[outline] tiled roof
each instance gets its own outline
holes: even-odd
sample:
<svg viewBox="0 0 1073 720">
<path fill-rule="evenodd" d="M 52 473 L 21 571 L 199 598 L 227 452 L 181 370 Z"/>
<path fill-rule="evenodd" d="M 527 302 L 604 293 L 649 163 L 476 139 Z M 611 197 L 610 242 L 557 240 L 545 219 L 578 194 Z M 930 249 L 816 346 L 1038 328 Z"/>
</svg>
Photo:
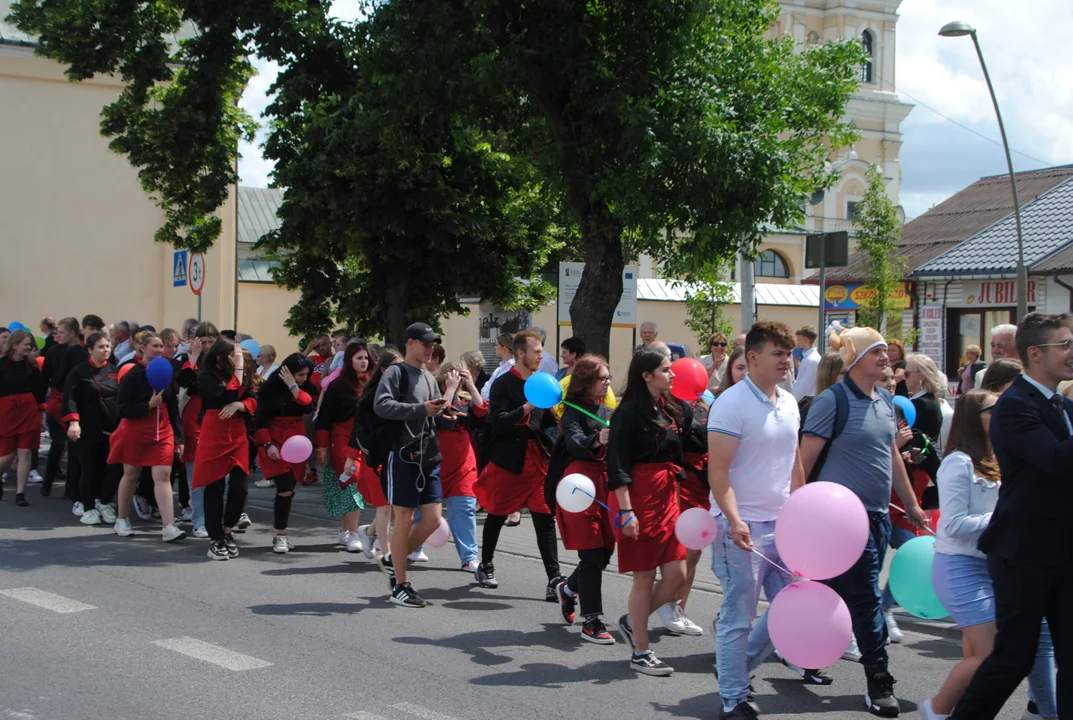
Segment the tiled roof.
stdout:
<svg viewBox="0 0 1073 720">
<path fill-rule="evenodd" d="M 1016 218 L 1011 214 L 920 267 L 915 274 L 922 276 L 982 275 L 989 274 L 1011 274 L 1015 271 L 1017 256 Z M 1025 264 L 1030 267 L 1054 254 L 1073 241 L 1073 180 L 1066 180 L 1049 191 L 1023 205 L 1021 210 Z"/>
<path fill-rule="evenodd" d="M 11 12 L 13 0 L 0 0 L 0 45 L 19 45 L 32 47 L 37 44 L 37 38 L 22 32 L 12 24 L 4 20 Z M 181 40 L 191 38 L 197 34 L 195 26 L 189 22 L 184 22 L 182 27 L 178 33 L 164 35 L 171 47 L 172 52 L 176 51 Z"/>
<path fill-rule="evenodd" d="M 263 283 L 275 283 L 269 270 L 279 264 L 273 261 L 249 258 L 238 260 L 238 282 Z"/>
<path fill-rule="evenodd" d="M 278 228 L 280 224 L 277 214 L 283 199 L 283 190 L 279 189 L 239 186 L 238 191 L 238 221 L 237 238 L 240 243 L 254 243 L 267 233 Z"/>
<path fill-rule="evenodd" d="M 819 286 L 809 286 L 785 284 L 762 284 L 755 285 L 756 305 L 818 307 L 819 297 Z M 651 301 L 684 302 L 690 285 L 682 281 L 647 278 L 640 278 L 638 282 L 638 300 Z M 732 294 L 731 303 L 736 304 L 741 302 L 740 283 L 730 283 Z"/>
<path fill-rule="evenodd" d="M 982 178 L 903 226 L 898 254 L 907 258 L 911 270 L 921 267 L 965 240 L 1012 214 L 1013 208 L 1008 175 L 1004 174 Z M 1073 176 L 1073 166 L 1060 166 L 1017 174 L 1018 191 L 1023 206 Z M 853 253 L 846 268 L 827 269 L 827 281 L 837 283 L 861 281 L 866 277 L 864 253 Z M 818 278 L 814 275 L 803 282 L 818 283 Z"/>
<path fill-rule="evenodd" d="M 1073 271 L 1073 241 L 1063 249 L 1029 266 L 1029 271 L 1033 273 L 1045 274 L 1057 271 Z"/>
</svg>

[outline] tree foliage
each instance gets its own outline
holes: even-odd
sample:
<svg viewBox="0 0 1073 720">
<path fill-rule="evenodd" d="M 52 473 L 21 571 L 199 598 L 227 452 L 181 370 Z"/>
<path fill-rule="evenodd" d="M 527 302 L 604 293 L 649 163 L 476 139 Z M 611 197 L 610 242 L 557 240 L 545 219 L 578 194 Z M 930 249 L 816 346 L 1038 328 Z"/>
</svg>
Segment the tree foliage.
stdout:
<svg viewBox="0 0 1073 720">
<path fill-rule="evenodd" d="M 901 226 L 896 209 L 887 192 L 885 182 L 878 166 L 873 165 L 867 170 L 868 187 L 864 199 L 858 203 L 855 217 L 858 239 L 857 251 L 866 253 L 866 281 L 863 286 L 870 291 L 864 294 L 863 304 L 858 302 L 857 324 L 877 328 L 881 333 L 886 334 L 888 314 L 891 309 L 891 293 L 897 289 L 909 270 L 907 258 L 897 255 Z"/>
<path fill-rule="evenodd" d="M 700 348 L 706 348 L 711 334 L 720 332 L 729 337 L 733 331 L 733 321 L 724 310 L 725 306 L 734 302 L 733 286 L 725 280 L 729 271 L 728 263 L 721 261 L 707 263 L 699 268 L 693 275 L 694 279 L 686 287 L 686 326 L 694 336 Z"/>
</svg>

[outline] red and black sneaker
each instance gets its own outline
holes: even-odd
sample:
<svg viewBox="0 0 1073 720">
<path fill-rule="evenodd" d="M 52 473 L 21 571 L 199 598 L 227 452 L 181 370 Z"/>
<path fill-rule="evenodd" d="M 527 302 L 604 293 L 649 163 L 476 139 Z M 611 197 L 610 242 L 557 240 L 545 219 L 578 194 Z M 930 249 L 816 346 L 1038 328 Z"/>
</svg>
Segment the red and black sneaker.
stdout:
<svg viewBox="0 0 1073 720">
<path fill-rule="evenodd" d="M 587 618 L 583 626 L 581 635 L 583 639 L 594 644 L 607 645 L 614 645 L 616 642 L 613 636 L 604 625 L 598 616 Z"/>
<path fill-rule="evenodd" d="M 562 580 L 556 585 L 555 590 L 559 603 L 562 616 L 566 624 L 571 625 L 574 623 L 576 616 L 576 598 L 568 595 L 566 591 L 567 587 L 567 580 Z"/>
</svg>

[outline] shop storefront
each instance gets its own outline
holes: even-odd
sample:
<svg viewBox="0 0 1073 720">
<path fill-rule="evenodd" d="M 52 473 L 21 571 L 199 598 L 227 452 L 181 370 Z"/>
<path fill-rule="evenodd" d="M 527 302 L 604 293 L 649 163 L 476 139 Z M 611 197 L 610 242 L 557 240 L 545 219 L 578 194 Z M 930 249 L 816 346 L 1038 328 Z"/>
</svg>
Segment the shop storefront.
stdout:
<svg viewBox="0 0 1073 720">
<path fill-rule="evenodd" d="M 852 327 L 856 324 L 857 314 L 863 304 L 868 307 L 876 292 L 859 283 L 826 285 L 824 293 L 825 327 L 837 320 L 843 327 Z M 889 299 L 890 313 L 888 317 L 887 337 L 904 337 L 904 332 L 913 326 L 913 299 L 912 283 L 903 283 L 890 292 Z"/>
</svg>

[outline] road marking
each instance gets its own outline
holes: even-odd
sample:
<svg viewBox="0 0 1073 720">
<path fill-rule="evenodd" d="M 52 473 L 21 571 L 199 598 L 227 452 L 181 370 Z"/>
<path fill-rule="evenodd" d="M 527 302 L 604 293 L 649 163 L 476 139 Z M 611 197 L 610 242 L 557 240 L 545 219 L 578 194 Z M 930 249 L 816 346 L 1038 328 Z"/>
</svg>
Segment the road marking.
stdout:
<svg viewBox="0 0 1073 720">
<path fill-rule="evenodd" d="M 58 613 L 64 614 L 96 609 L 96 607 L 32 587 L 5 590 L 0 590 L 0 594 Z"/>
<path fill-rule="evenodd" d="M 410 703 L 401 703 L 391 706 L 395 709 L 412 715 L 425 720 L 460 720 L 453 716 L 438 712 L 434 710 L 418 705 Z"/>
<path fill-rule="evenodd" d="M 384 717 L 363 711 L 358 712 L 345 715 L 344 717 L 354 720 L 387 720 Z"/>
<path fill-rule="evenodd" d="M 189 637 L 155 640 L 152 644 L 187 656 L 199 660 L 213 664 L 228 670 L 240 671 L 270 667 L 273 663 L 240 653 L 209 643 Z"/>
</svg>

